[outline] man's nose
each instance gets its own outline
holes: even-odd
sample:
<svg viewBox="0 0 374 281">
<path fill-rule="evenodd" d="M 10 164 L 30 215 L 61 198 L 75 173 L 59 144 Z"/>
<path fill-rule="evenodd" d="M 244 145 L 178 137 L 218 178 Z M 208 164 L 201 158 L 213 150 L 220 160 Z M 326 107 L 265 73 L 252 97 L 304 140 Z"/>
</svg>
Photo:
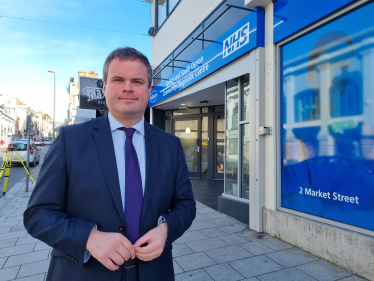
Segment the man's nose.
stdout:
<svg viewBox="0 0 374 281">
<path fill-rule="evenodd" d="M 125 81 L 123 87 L 123 92 L 132 92 L 133 90 L 133 86 L 131 82 L 132 81 Z"/>
</svg>

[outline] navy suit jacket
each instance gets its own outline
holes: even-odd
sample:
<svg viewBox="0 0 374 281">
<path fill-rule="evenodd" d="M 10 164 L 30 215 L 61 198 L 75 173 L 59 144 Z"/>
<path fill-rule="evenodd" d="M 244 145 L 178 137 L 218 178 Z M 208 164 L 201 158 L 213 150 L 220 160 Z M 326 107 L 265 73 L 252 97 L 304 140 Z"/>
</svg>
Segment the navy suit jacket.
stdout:
<svg viewBox="0 0 374 281">
<path fill-rule="evenodd" d="M 24 224 L 30 235 L 53 247 L 47 280 L 59 281 L 110 280 L 121 280 L 121 270 L 109 271 L 92 256 L 87 263 L 83 263 L 88 237 L 95 224 L 100 231 L 121 233 L 126 236 L 126 232 L 114 148 L 107 114 L 100 118 L 77 125 L 62 127 L 57 138 L 50 148 L 46 156 L 35 187 L 24 215 Z M 183 150 L 179 139 L 145 122 L 146 172 L 146 177 L 140 234 L 141 236 L 157 226 L 159 215 L 166 219 L 169 229 L 169 236 L 162 255 L 150 262 L 139 261 L 139 276 L 141 281 L 162 280 L 174 280 L 172 257 L 172 243 L 184 233 L 191 225 L 196 213 L 195 203 Z"/>
</svg>

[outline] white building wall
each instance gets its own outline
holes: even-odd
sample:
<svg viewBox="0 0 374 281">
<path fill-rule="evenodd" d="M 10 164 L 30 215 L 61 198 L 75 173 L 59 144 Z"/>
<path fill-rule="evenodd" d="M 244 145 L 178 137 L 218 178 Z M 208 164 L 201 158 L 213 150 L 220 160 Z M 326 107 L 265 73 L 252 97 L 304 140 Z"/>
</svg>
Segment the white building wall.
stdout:
<svg viewBox="0 0 374 281">
<path fill-rule="evenodd" d="M 193 31 L 202 21 L 222 0 L 210 0 L 206 1 L 196 0 L 182 0 L 178 6 L 166 20 L 159 31 L 152 39 L 152 69 L 156 67 Z M 155 3 L 153 0 L 153 12 L 154 10 Z"/>
</svg>

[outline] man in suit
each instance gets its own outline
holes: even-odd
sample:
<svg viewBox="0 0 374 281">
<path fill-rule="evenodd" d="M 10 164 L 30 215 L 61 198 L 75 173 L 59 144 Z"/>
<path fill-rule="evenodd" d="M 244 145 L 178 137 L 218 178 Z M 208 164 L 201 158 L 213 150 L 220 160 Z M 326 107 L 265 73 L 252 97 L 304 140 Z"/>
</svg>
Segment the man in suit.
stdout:
<svg viewBox="0 0 374 281">
<path fill-rule="evenodd" d="M 76 125 L 61 128 L 57 138 L 48 151 L 24 216 L 24 224 L 30 235 L 53 247 L 47 280 L 60 281 L 105 280 L 147 281 L 158 280 L 163 281 L 174 280 L 172 256 L 172 243 L 188 229 L 195 217 L 196 211 L 189 175 L 182 147 L 179 139 L 145 122 L 143 117 L 151 91 L 152 70 L 147 58 L 135 49 L 127 47 L 115 50 L 108 57 L 104 66 L 104 81 L 103 86 L 109 113 L 100 118 Z"/>
</svg>

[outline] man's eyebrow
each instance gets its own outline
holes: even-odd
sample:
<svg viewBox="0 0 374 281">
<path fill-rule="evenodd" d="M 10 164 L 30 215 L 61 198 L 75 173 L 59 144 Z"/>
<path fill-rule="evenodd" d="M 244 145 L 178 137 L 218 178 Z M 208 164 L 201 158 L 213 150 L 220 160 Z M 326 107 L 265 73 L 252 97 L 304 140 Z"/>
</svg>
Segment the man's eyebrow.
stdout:
<svg viewBox="0 0 374 281">
<path fill-rule="evenodd" d="M 142 78 L 140 77 L 136 77 L 131 80 L 141 80 L 142 82 L 146 81 Z"/>
<path fill-rule="evenodd" d="M 118 78 L 123 79 L 123 77 L 118 75 L 115 75 L 110 78 L 113 79 L 114 79 Z"/>
</svg>

